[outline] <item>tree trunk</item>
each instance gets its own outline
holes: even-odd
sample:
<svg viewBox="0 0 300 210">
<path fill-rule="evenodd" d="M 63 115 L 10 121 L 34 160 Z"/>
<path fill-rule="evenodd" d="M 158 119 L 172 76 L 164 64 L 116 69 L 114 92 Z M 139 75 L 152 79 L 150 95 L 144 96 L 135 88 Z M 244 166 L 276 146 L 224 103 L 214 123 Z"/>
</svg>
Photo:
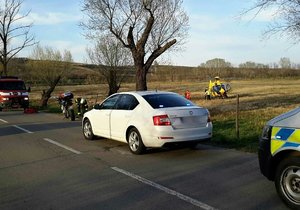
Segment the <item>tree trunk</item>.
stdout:
<svg viewBox="0 0 300 210">
<path fill-rule="evenodd" d="M 50 99 L 51 95 L 59 81 L 60 81 L 61 77 L 62 76 L 58 76 L 55 80 L 50 86 L 47 90 L 43 90 L 42 95 L 41 102 L 40 100 L 41 107 L 45 108 L 46 106 L 47 108 L 49 97 Z"/>
<path fill-rule="evenodd" d="M 109 84 L 109 91 L 108 96 L 113 95 L 111 94 L 117 93 L 120 87 L 120 85 L 114 84 Z"/>
<path fill-rule="evenodd" d="M 147 89 L 147 72 L 149 70 L 144 67 L 142 66 L 137 66 L 136 69 L 136 91 L 146 91 Z"/>
<path fill-rule="evenodd" d="M 8 66 L 6 61 L 5 63 L 4 61 L 3 66 L 3 74 L 4 76 L 8 76 L 7 71 L 8 68 L 6 67 Z"/>
<path fill-rule="evenodd" d="M 1 72 L 0 71 L 0 76 L 8 76 L 8 65 L 7 58 L 4 54 L 3 57 L 1 60 L 2 68 L 3 68 Z"/>
<path fill-rule="evenodd" d="M 51 94 L 53 91 L 55 89 L 50 87 L 49 89 L 45 90 L 44 89 L 42 93 L 41 104 L 40 102 L 41 107 L 45 108 L 46 106 L 47 108 L 48 101 L 51 96 Z"/>
<path fill-rule="evenodd" d="M 113 95 L 111 94 L 117 93 L 120 88 L 120 84 L 117 84 L 117 75 L 116 71 L 112 70 L 110 70 L 109 73 L 109 91 L 108 96 Z"/>
</svg>

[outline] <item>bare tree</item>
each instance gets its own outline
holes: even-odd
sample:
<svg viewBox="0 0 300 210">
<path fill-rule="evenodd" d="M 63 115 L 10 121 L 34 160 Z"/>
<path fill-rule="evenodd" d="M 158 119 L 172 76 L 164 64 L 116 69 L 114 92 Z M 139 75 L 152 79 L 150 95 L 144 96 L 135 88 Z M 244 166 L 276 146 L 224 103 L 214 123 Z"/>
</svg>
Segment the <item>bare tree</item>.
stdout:
<svg viewBox="0 0 300 210">
<path fill-rule="evenodd" d="M 147 81 L 146 76 L 154 60 L 170 48 L 175 49 L 175 43 L 177 46 L 181 45 L 187 36 L 188 26 L 188 17 L 182 7 L 182 0 L 84 0 L 83 11 L 87 14 L 88 18 L 82 25 L 87 31 L 87 38 L 93 38 L 98 35 L 108 32 L 114 36 L 121 42 L 124 47 L 128 48 L 131 52 L 136 72 L 136 90 L 147 90 Z"/>
<path fill-rule="evenodd" d="M 206 61 L 207 62 L 202 65 L 202 66 L 208 68 L 221 69 L 223 68 L 232 67 L 232 64 L 229 62 L 225 61 L 225 59 L 219 58 L 216 58 Z"/>
<path fill-rule="evenodd" d="M 279 62 L 279 66 L 284 69 L 291 69 L 292 67 L 292 63 L 289 58 L 285 57 L 281 57 L 283 58 L 280 58 Z"/>
<path fill-rule="evenodd" d="M 41 107 L 46 107 L 49 99 L 56 86 L 65 75 L 70 71 L 72 67 L 71 63 L 72 61 L 72 56 L 70 52 L 66 50 L 62 53 L 49 47 L 42 47 L 38 45 L 34 48 L 31 56 L 32 60 L 29 61 L 28 66 L 32 74 L 33 78 L 39 81 L 43 84 L 46 84 L 46 88 L 42 90 L 41 101 L 40 100 Z"/>
<path fill-rule="evenodd" d="M 0 50 L 0 61 L 4 69 L 0 73 L 0 75 L 8 75 L 8 64 L 14 56 L 16 56 L 20 51 L 26 47 L 31 46 L 35 44 L 34 37 L 29 34 L 32 24 L 22 24 L 22 20 L 26 18 L 29 15 L 30 11 L 23 15 L 20 14 L 20 11 L 23 1 L 19 0 L 0 0 L 0 37 L 1 41 L 0 45 L 1 49 Z M 14 40 L 18 40 L 18 44 L 16 41 L 14 44 Z"/>
<path fill-rule="evenodd" d="M 108 96 L 118 91 L 123 80 L 128 74 L 128 67 L 132 64 L 132 60 L 129 54 L 130 53 L 128 49 L 123 47 L 123 46 L 116 38 L 109 35 L 103 35 L 100 39 L 96 41 L 94 47 L 87 49 L 88 55 L 90 60 L 93 64 L 97 65 L 100 73 L 105 79 L 109 87 Z"/>
<path fill-rule="evenodd" d="M 273 19 L 270 23 L 266 30 L 264 31 L 264 35 L 267 37 L 274 35 L 278 33 L 283 33 L 287 35 L 291 39 L 293 43 L 298 43 L 300 40 L 300 0 L 255 0 L 254 6 L 247 10 L 243 12 L 243 15 L 253 11 L 255 12 L 254 19 L 258 14 L 269 10 L 273 11 Z"/>
</svg>

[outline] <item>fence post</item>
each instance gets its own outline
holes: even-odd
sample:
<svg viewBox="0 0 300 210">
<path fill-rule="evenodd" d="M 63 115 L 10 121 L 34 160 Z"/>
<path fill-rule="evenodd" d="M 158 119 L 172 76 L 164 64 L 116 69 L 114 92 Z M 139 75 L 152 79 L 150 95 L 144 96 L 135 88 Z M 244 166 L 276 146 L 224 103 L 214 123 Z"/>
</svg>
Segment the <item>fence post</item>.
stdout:
<svg viewBox="0 0 300 210">
<path fill-rule="evenodd" d="M 240 115 L 239 110 L 239 94 L 237 94 L 236 99 L 237 99 L 236 104 L 236 137 L 239 141 L 240 138 L 240 134 L 239 129 L 240 131 L 239 126 L 239 120 L 240 116 L 238 115 Z"/>
</svg>

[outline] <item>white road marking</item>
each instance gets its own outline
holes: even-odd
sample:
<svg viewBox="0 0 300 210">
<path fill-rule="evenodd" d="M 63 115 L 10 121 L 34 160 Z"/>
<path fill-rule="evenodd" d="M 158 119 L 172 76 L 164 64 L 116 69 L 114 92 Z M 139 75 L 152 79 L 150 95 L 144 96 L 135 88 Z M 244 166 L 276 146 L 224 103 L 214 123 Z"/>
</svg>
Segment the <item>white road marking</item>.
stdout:
<svg viewBox="0 0 300 210">
<path fill-rule="evenodd" d="M 8 122 L 2 119 L 0 119 L 0 121 L 4 123 L 8 123 Z"/>
<path fill-rule="evenodd" d="M 81 152 L 76 150 L 72 148 L 62 144 L 53 140 L 46 138 L 42 139 L 44 140 L 55 145 L 65 149 L 72 152 L 76 154 L 81 154 Z"/>
<path fill-rule="evenodd" d="M 166 193 L 177 197 L 180 199 L 185 201 L 193 205 L 201 208 L 205 210 L 216 210 L 216 208 L 214 208 L 202 202 L 185 195 L 175 191 L 156 183 L 144 178 L 129 172 L 124 170 L 117 167 L 111 167 L 111 169 L 118 172 L 137 180 L 145 184 L 149 185 Z"/>
<path fill-rule="evenodd" d="M 32 133 L 34 133 L 28 130 L 23 128 L 16 125 L 11 125 L 14 127 L 25 132 L 30 134 Z"/>
</svg>

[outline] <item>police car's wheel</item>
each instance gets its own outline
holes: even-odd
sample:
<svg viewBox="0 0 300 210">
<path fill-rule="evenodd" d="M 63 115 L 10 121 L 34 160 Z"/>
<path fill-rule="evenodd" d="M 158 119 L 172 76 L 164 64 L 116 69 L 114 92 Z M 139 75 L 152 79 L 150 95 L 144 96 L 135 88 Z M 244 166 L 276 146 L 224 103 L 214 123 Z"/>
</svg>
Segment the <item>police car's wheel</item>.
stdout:
<svg viewBox="0 0 300 210">
<path fill-rule="evenodd" d="M 280 162 L 278 166 L 276 171 L 275 182 L 276 189 L 279 195 L 286 204 L 293 209 L 299 209 L 300 207 L 300 158 L 298 157 L 289 157 Z"/>
</svg>

